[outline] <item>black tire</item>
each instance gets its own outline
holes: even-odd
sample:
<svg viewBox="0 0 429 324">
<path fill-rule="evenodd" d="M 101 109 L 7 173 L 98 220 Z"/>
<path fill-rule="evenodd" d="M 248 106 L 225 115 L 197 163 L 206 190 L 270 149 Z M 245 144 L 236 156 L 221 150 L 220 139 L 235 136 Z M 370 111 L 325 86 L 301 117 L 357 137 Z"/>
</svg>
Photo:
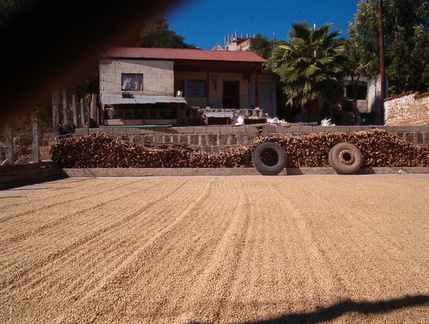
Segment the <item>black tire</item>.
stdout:
<svg viewBox="0 0 429 324">
<path fill-rule="evenodd" d="M 329 164 L 337 173 L 342 174 L 352 174 L 357 172 L 360 168 L 362 164 L 362 155 L 360 150 L 354 144 L 343 142 L 337 144 L 330 150 L 329 155 Z"/>
<path fill-rule="evenodd" d="M 277 175 L 286 167 L 287 157 L 285 150 L 281 146 L 276 143 L 272 142 L 263 142 L 255 148 L 252 156 L 252 160 L 253 164 L 257 171 L 264 175 Z"/>
</svg>

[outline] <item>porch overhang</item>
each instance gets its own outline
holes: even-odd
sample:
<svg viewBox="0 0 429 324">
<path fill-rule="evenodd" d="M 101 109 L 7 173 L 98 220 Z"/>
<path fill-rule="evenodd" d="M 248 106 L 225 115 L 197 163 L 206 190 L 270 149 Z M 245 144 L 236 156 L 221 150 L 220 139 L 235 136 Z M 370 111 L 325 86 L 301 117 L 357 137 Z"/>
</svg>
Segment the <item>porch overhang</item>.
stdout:
<svg viewBox="0 0 429 324">
<path fill-rule="evenodd" d="M 243 62 L 213 61 L 183 60 L 179 60 L 174 62 L 174 71 L 205 71 L 209 70 L 211 72 L 233 72 L 238 73 L 249 72 L 262 67 L 262 63 L 254 62 Z"/>
</svg>

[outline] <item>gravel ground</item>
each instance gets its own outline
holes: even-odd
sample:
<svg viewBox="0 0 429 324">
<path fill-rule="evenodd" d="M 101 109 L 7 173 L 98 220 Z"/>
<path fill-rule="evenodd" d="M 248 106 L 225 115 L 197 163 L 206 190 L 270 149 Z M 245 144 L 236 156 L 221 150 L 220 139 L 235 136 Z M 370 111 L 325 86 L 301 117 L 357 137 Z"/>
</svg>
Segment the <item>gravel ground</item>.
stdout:
<svg viewBox="0 0 429 324">
<path fill-rule="evenodd" d="M 429 323 L 429 178 L 409 177 L 314 176 L 308 177 L 257 177 L 217 177 L 111 178 L 51 183 L 31 191 L 24 190 L 0 197 L 0 323 L 270 323 Z"/>
</svg>

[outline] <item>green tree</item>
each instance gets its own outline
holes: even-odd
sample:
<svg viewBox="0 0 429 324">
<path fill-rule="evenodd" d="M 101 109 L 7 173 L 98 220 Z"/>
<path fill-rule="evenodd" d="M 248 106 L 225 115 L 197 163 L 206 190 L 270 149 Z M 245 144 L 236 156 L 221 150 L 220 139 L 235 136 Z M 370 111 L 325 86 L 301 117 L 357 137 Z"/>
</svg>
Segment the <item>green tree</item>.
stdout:
<svg viewBox="0 0 429 324">
<path fill-rule="evenodd" d="M 327 24 L 315 29 L 310 29 L 307 23 L 292 23 L 292 29 L 289 33 L 290 42 L 283 42 L 275 49 L 270 61 L 269 66 L 279 75 L 281 80 L 285 85 L 283 90 L 287 98 L 286 104 L 295 107 L 300 107 L 313 100 L 321 96 L 333 104 L 342 101 L 343 97 L 343 88 L 341 83 L 341 79 L 344 75 L 344 66 L 345 62 L 344 47 L 341 43 L 334 39 L 342 32 L 337 30 L 331 32 L 331 24 Z"/>
<path fill-rule="evenodd" d="M 185 43 L 183 37 L 168 29 L 169 25 L 167 18 L 163 15 L 159 15 L 146 24 L 145 28 L 136 36 L 134 41 L 123 45 L 142 47 L 167 48 L 196 48 L 196 46 Z M 80 79 L 71 81 L 69 87 L 71 91 L 76 93 L 81 97 L 88 93 L 99 93 L 99 77 L 98 66 L 94 66 L 93 68 L 88 70 Z"/>
<path fill-rule="evenodd" d="M 25 0 L 0 0 L 0 24 L 3 24 L 7 22 L 11 19 L 23 8 Z"/>
<path fill-rule="evenodd" d="M 372 63 L 371 59 L 364 50 L 364 48 L 362 45 L 363 39 L 357 34 L 356 29 L 351 23 L 349 29 L 349 38 L 345 40 L 345 54 L 347 58 L 345 68 L 346 66 L 346 73 L 350 76 L 351 80 L 354 107 L 357 107 L 358 85 L 361 77 L 367 75 L 367 71 L 369 67 Z"/>
<path fill-rule="evenodd" d="M 391 91 L 396 94 L 411 90 L 416 90 L 422 92 L 428 91 L 429 81 L 429 37 L 429 0 L 388 0 L 383 3 L 383 18 L 385 46 L 385 64 Z M 349 27 L 349 38 L 359 54 L 359 61 L 369 64 L 365 73 L 368 77 L 374 77 L 380 73 L 379 41 L 378 0 L 361 0 L 358 4 L 358 9 L 353 22 Z"/>
<path fill-rule="evenodd" d="M 168 29 L 169 27 L 169 22 L 167 18 L 163 15 L 159 15 L 151 21 L 147 23 L 145 27 L 141 32 L 133 46 L 142 47 L 165 48 L 187 48 L 194 49 L 197 47 L 194 45 L 185 43 L 184 38 L 173 31 Z"/>
<path fill-rule="evenodd" d="M 259 56 L 265 59 L 269 59 L 271 56 L 272 51 L 273 47 L 274 46 L 273 41 L 268 40 L 266 37 L 261 35 L 262 34 L 259 34 L 255 35 L 251 40 L 249 50 L 253 52 Z"/>
</svg>

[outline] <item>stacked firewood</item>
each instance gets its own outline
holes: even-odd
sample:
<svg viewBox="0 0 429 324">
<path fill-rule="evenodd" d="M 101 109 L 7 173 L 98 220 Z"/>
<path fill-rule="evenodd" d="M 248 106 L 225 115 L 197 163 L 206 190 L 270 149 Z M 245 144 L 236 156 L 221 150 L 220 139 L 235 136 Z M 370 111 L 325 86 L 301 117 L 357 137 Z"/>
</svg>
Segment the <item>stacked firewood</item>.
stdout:
<svg viewBox="0 0 429 324">
<path fill-rule="evenodd" d="M 380 167 L 384 166 L 401 167 L 429 166 L 429 150 L 410 143 L 382 130 L 367 131 L 346 133 L 322 133 L 309 135 L 280 137 L 276 136 L 259 138 L 254 144 L 258 144 L 265 141 L 274 141 L 281 145 L 286 151 L 288 159 L 287 167 L 320 167 L 329 166 L 328 158 L 329 150 L 336 144 L 340 142 L 347 142 L 355 144 L 362 151 L 363 166 Z"/>
<path fill-rule="evenodd" d="M 66 168 L 130 168 L 134 167 L 147 168 L 164 168 L 193 167 L 201 168 L 216 167 L 252 167 L 252 153 L 256 146 L 265 141 L 273 141 L 282 146 L 286 151 L 288 159 L 287 167 L 322 167 L 329 166 L 328 158 L 329 150 L 336 144 L 340 142 L 347 142 L 355 144 L 362 152 L 363 166 L 393 166 L 402 167 L 429 166 L 429 149 L 414 145 L 382 130 L 360 132 L 344 133 L 325 133 L 297 136 L 262 136 L 251 142 L 216 153 L 210 153 L 203 151 L 192 151 L 186 148 L 178 146 L 173 146 L 165 148 L 150 148 L 139 145 L 133 145 L 123 141 L 113 139 L 103 134 L 85 136 L 62 139 L 52 146 L 51 152 L 53 161 Z"/>
<path fill-rule="evenodd" d="M 61 167 L 76 168 L 119 168 L 142 167 L 152 168 L 159 167 L 177 167 L 182 165 L 177 161 L 182 161 L 187 160 L 187 151 L 179 148 L 153 149 L 149 149 L 142 146 L 130 144 L 124 141 L 113 139 L 103 134 L 94 135 L 62 139 L 52 146 L 51 150 L 52 160 L 58 163 Z"/>
</svg>

